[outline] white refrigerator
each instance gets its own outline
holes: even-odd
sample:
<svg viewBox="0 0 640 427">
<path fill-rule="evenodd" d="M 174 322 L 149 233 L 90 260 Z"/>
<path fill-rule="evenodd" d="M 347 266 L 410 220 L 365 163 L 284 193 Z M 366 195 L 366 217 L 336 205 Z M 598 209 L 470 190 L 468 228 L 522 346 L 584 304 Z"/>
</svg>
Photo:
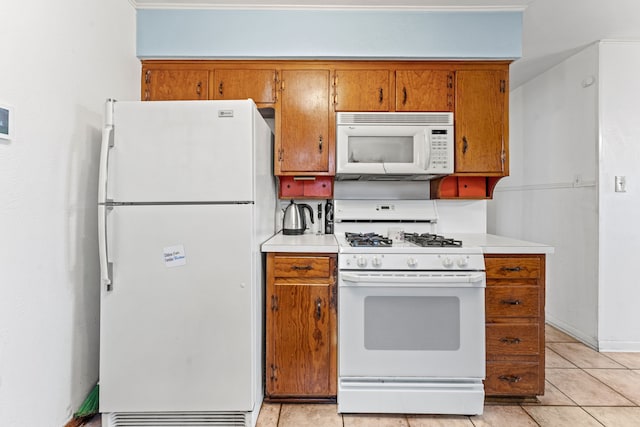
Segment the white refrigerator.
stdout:
<svg viewBox="0 0 640 427">
<path fill-rule="evenodd" d="M 272 170 L 272 132 L 252 100 L 218 101 L 125 102 L 111 101 L 107 102 L 99 171 L 99 244 L 101 277 L 100 350 L 100 408 L 104 426 L 160 425 L 164 426 L 255 425 L 262 400 L 262 330 L 263 268 L 260 244 L 273 235 L 276 198 Z"/>
</svg>

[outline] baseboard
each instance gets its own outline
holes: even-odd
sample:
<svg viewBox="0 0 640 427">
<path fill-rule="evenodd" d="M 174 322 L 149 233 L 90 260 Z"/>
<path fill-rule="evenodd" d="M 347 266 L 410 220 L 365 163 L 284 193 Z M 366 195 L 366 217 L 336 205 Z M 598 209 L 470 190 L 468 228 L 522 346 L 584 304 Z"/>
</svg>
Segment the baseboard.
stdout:
<svg viewBox="0 0 640 427">
<path fill-rule="evenodd" d="M 598 350 L 598 343 L 596 337 L 589 336 L 569 325 L 552 316 L 547 313 L 545 313 L 547 323 L 559 330 L 581 342 L 595 350 Z"/>
</svg>

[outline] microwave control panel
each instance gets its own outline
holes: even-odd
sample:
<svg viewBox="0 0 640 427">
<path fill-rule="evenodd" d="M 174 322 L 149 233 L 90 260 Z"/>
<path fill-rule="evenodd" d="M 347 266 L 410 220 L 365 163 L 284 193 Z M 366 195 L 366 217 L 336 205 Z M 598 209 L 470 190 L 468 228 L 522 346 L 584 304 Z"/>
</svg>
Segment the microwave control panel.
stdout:
<svg viewBox="0 0 640 427">
<path fill-rule="evenodd" d="M 429 173 L 453 173 L 453 150 L 454 146 L 453 133 L 453 129 L 449 127 L 450 128 L 432 128 L 428 130 L 429 134 L 429 149 L 430 153 L 429 158 L 429 163 L 427 169 Z"/>
</svg>

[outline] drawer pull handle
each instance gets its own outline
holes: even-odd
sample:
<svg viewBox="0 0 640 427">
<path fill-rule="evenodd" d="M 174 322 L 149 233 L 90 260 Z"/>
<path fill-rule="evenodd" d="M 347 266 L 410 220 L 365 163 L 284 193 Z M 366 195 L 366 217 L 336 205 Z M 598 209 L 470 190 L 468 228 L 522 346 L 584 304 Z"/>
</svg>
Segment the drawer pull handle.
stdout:
<svg viewBox="0 0 640 427">
<path fill-rule="evenodd" d="M 309 265 L 300 266 L 295 265 L 291 267 L 293 269 L 291 270 L 300 271 L 307 271 L 312 270 L 313 266 Z"/>
<path fill-rule="evenodd" d="M 502 267 L 501 269 L 502 271 L 513 272 L 518 272 L 523 270 L 523 268 L 519 266 L 517 267 Z"/>
<path fill-rule="evenodd" d="M 315 313 L 315 317 L 317 321 L 321 320 L 322 316 L 322 300 L 321 298 L 317 298 L 316 302 Z"/>
<path fill-rule="evenodd" d="M 522 303 L 522 301 L 517 299 L 508 299 L 504 300 L 501 300 L 501 304 L 508 305 L 521 305 Z"/>
<path fill-rule="evenodd" d="M 522 378 L 520 376 L 510 375 L 502 375 L 498 377 L 500 380 L 511 383 L 515 383 L 519 382 Z"/>
<path fill-rule="evenodd" d="M 506 337 L 504 337 L 500 339 L 500 342 L 507 344 L 520 344 L 521 342 L 522 341 L 518 338 Z"/>
</svg>

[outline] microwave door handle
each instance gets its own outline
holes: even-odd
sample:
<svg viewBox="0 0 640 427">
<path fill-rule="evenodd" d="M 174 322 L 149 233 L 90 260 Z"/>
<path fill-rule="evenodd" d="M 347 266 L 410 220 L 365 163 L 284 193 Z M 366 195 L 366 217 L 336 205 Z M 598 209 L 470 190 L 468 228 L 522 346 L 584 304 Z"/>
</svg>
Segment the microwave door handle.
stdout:
<svg viewBox="0 0 640 427">
<path fill-rule="evenodd" d="M 423 130 L 424 140 L 424 144 L 421 146 L 423 150 L 419 150 L 418 159 L 419 165 L 423 168 L 421 169 L 425 170 L 429 167 L 427 163 L 430 157 L 431 153 L 431 142 L 429 136 L 429 132 L 428 128 Z"/>
</svg>

